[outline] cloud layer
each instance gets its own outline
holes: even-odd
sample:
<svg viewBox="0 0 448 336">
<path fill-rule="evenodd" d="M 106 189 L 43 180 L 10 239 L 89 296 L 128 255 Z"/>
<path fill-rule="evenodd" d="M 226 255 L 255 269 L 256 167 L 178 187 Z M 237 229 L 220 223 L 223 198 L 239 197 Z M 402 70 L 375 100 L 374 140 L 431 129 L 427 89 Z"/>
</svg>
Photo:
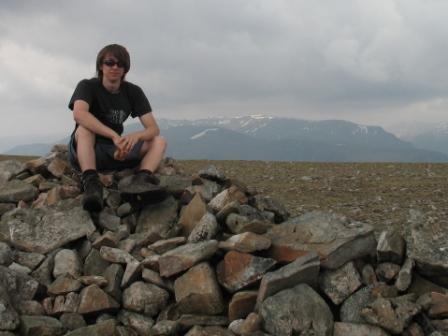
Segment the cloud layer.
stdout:
<svg viewBox="0 0 448 336">
<path fill-rule="evenodd" d="M 0 126 L 3 135 L 37 134 L 69 132 L 73 125 L 67 103 L 79 79 L 93 77 L 96 53 L 104 45 L 115 42 L 125 45 L 131 53 L 132 64 L 128 79 L 140 85 L 149 97 L 157 117 L 182 118 L 259 113 L 317 119 L 346 119 L 358 122 L 388 126 L 406 121 L 410 123 L 423 121 L 446 122 L 448 74 L 446 68 L 447 50 L 445 43 L 448 33 L 448 2 L 439 0 L 349 0 L 342 2 L 319 0 L 314 1 L 296 0 L 229 0 L 225 2 L 214 0 L 89 1 L 65 2 L 43 0 L 38 2 L 8 1 L 0 6 L 0 100 L 2 104 L 2 116 L 7 119 Z"/>
</svg>

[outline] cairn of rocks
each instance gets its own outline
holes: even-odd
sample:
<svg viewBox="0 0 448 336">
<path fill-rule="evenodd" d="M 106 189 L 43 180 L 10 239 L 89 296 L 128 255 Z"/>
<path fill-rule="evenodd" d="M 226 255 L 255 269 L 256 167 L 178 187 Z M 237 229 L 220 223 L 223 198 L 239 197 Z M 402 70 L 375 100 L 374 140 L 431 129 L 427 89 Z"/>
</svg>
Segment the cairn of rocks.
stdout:
<svg viewBox="0 0 448 336">
<path fill-rule="evenodd" d="M 131 203 L 123 201 L 118 188 L 133 172 L 129 170 L 100 175 L 105 191 L 105 208 L 100 214 L 90 214 L 82 209 L 79 176 L 68 165 L 66 146 L 56 145 L 48 156 L 24 163 L 12 160 L 0 162 L 0 336 L 18 335 L 29 336 L 52 335 L 81 336 L 106 335 L 127 336 L 142 335 L 332 335 L 337 336 L 356 335 L 448 335 L 448 247 L 444 228 L 438 223 L 425 221 L 416 213 L 411 215 L 409 239 L 392 230 L 376 233 L 371 226 L 332 213 L 312 212 L 292 219 L 282 205 L 269 197 L 258 194 L 239 181 L 228 179 L 211 165 L 193 176 L 187 176 L 178 169 L 174 160 L 166 158 L 157 173 L 167 192 L 164 198 L 150 204 L 141 204 L 138 199 Z"/>
</svg>

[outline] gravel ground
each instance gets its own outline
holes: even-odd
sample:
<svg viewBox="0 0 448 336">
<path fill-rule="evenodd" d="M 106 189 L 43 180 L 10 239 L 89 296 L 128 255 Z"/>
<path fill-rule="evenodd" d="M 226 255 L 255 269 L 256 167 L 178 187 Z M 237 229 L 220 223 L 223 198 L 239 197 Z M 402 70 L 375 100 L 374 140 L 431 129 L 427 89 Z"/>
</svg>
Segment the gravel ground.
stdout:
<svg viewBox="0 0 448 336">
<path fill-rule="evenodd" d="M 352 219 L 368 223 L 374 226 L 377 231 L 393 226 L 406 235 L 412 210 L 421 212 L 425 221 L 439 222 L 443 226 L 448 227 L 448 164 L 408 164 L 386 163 L 315 163 L 293 162 L 235 161 L 177 161 L 178 165 L 188 174 L 195 173 L 208 165 L 213 164 L 228 177 L 238 179 L 259 192 L 270 196 L 282 202 L 293 216 L 316 210 L 332 211 L 343 214 Z"/>
</svg>

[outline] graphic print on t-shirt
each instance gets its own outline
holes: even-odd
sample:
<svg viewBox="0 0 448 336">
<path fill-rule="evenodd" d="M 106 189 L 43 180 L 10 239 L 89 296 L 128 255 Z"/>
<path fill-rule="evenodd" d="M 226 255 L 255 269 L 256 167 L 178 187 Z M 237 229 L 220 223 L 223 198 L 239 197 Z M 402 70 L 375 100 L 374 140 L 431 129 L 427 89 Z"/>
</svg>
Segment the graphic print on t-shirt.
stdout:
<svg viewBox="0 0 448 336">
<path fill-rule="evenodd" d="M 120 125 L 127 119 L 127 113 L 123 110 L 109 109 L 109 113 L 107 115 L 107 119 L 109 123 Z"/>
</svg>

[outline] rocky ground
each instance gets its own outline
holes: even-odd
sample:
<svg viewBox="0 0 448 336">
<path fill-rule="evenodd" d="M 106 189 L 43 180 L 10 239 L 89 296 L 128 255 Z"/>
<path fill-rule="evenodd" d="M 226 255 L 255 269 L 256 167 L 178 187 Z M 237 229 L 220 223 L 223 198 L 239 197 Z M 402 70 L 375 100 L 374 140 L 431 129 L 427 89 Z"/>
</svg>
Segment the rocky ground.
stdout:
<svg viewBox="0 0 448 336">
<path fill-rule="evenodd" d="M 408 233 L 409 221 L 415 209 L 427 217 L 428 221 L 439 222 L 448 228 L 448 164 L 348 163 L 315 163 L 293 162 L 231 161 L 179 161 L 179 166 L 189 173 L 195 172 L 209 164 L 213 164 L 227 176 L 240 179 L 249 186 L 255 188 L 261 193 L 272 196 L 280 201 L 293 216 L 316 210 L 331 211 L 345 215 L 352 219 L 368 223 L 378 231 L 392 226 L 405 234 Z"/>
<path fill-rule="evenodd" d="M 125 171 L 100 175 L 105 190 L 104 211 L 90 215 L 80 206 L 79 176 L 69 168 L 65 146 L 55 146 L 52 153 L 43 158 L 0 161 L 0 336 L 23 335 L 87 336 L 106 335 L 120 336 L 167 335 L 209 336 L 317 335 L 327 336 L 448 335 L 448 239 L 445 195 L 446 173 L 444 165 L 368 164 L 319 164 L 303 163 L 174 161 L 166 159 L 157 174 L 166 191 L 163 197 L 147 198 L 140 196 L 128 198 L 122 191 L 133 172 Z"/>
</svg>

